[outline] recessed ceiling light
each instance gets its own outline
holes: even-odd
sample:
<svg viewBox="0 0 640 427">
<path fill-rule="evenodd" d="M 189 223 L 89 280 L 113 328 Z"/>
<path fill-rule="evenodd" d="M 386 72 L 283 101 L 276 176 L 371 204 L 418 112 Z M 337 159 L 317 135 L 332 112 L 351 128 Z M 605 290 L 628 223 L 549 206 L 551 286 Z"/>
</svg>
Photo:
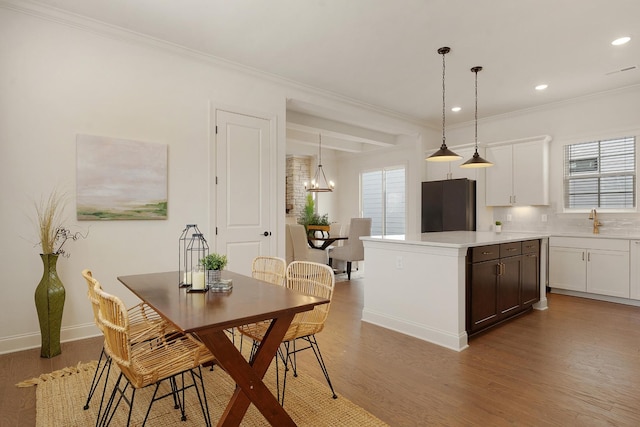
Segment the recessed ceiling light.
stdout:
<svg viewBox="0 0 640 427">
<path fill-rule="evenodd" d="M 548 85 L 546 84 L 540 84 L 535 87 L 535 90 L 540 91 L 544 90 L 548 88 Z"/>
<path fill-rule="evenodd" d="M 457 107 L 453 107 L 452 106 L 451 111 L 456 112 L 457 112 L 461 111 L 461 107 L 455 106 Z"/>
<path fill-rule="evenodd" d="M 611 42 L 612 45 L 616 46 L 625 44 L 630 41 L 630 37 L 626 36 L 617 39 Z"/>
</svg>

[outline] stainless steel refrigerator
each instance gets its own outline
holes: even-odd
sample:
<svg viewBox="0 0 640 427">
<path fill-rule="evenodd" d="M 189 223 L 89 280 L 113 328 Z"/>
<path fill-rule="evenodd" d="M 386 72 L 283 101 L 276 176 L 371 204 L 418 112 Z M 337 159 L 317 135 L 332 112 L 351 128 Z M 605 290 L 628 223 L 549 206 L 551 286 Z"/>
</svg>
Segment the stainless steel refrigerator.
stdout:
<svg viewBox="0 0 640 427">
<path fill-rule="evenodd" d="M 455 231 L 459 230 L 476 231 L 476 181 L 465 178 L 439 181 L 422 182 L 422 209 L 421 232 Z"/>
</svg>

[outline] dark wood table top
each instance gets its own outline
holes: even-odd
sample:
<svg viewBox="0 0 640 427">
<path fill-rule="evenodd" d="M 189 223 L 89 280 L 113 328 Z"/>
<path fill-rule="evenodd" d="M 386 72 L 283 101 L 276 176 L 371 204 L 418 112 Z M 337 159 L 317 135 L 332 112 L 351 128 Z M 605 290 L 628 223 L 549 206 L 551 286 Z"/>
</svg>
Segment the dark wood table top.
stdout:
<svg viewBox="0 0 640 427">
<path fill-rule="evenodd" d="M 197 332 L 203 329 L 225 329 L 236 326 L 274 318 L 286 312 L 296 313 L 311 310 L 314 306 L 330 302 L 329 300 L 299 293 L 281 286 L 274 285 L 243 275 L 223 270 L 222 279 L 233 279 L 233 288 L 229 293 L 209 292 L 198 293 L 187 292 L 186 288 L 178 288 L 178 271 L 125 276 L 118 277 L 118 280 L 144 301 L 184 332 Z"/>
</svg>

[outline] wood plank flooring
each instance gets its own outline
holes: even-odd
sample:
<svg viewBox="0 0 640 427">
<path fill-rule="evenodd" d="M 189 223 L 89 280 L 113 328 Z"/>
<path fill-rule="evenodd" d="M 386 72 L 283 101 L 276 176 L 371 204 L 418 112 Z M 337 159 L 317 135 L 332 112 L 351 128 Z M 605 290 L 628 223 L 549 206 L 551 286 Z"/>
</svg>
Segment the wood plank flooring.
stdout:
<svg viewBox="0 0 640 427">
<path fill-rule="evenodd" d="M 468 349 L 459 353 L 360 321 L 366 277 L 338 284 L 325 330 L 317 336 L 336 391 L 393 426 L 640 426 L 640 308 L 554 294 L 549 295 L 549 310 L 529 313 L 473 339 Z M 32 426 L 35 422 L 35 390 L 31 388 L 17 389 L 16 382 L 47 372 L 97 358 L 103 341 L 99 338 L 63 343 L 62 355 L 52 359 L 40 359 L 39 348 L 0 356 L 0 426 Z M 320 380 L 324 380 L 311 351 L 298 354 L 298 368 Z"/>
</svg>

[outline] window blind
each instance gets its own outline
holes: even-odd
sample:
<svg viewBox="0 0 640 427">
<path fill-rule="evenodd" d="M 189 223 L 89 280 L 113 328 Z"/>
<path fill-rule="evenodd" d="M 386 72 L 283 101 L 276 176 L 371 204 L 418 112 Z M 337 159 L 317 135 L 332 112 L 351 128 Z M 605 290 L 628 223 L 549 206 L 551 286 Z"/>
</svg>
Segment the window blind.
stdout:
<svg viewBox="0 0 640 427">
<path fill-rule="evenodd" d="M 565 207 L 571 209 L 588 209 L 592 208 L 609 209 L 628 209 L 636 207 L 635 186 L 635 136 L 614 139 L 573 144 L 565 146 L 564 159 L 564 195 Z"/>
<path fill-rule="evenodd" d="M 400 235 L 405 234 L 405 167 L 399 167 L 361 173 L 362 205 L 363 217 L 372 218 L 372 235 Z"/>
</svg>

